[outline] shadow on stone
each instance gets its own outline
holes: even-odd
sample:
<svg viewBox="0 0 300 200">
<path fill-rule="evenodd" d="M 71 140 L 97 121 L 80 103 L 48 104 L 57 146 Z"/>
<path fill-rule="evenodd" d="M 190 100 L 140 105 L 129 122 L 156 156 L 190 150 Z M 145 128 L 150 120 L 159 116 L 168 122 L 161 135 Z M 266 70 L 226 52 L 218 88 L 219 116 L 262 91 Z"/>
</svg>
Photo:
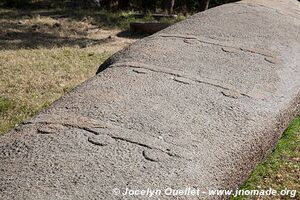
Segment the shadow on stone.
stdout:
<svg viewBox="0 0 300 200">
<path fill-rule="evenodd" d="M 138 33 L 142 33 L 153 34 L 170 26 L 171 26 L 171 23 L 167 23 L 153 22 L 137 22 L 133 23 L 130 23 L 130 30 L 133 32 Z"/>
</svg>

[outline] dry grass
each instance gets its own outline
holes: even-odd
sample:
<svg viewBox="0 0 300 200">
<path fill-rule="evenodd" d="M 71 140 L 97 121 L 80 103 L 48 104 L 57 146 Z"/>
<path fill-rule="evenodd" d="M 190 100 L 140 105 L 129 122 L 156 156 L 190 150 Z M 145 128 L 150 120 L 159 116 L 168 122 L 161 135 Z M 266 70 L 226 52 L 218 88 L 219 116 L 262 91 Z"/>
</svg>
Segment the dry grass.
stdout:
<svg viewBox="0 0 300 200">
<path fill-rule="evenodd" d="M 54 101 L 75 86 L 94 75 L 99 65 L 113 53 L 121 49 L 136 39 L 118 37 L 117 35 L 121 30 L 116 28 L 104 29 L 96 25 L 92 25 L 92 18 L 87 16 L 79 20 L 68 17 L 45 16 L 34 13 L 30 15 L 25 14 L 21 14 L 16 11 L 8 10 L 0 10 L 0 15 L 4 16 L 0 20 L 0 110 L 0 133 L 3 133 L 34 114 Z M 11 13 L 6 16 L 5 13 Z"/>
<path fill-rule="evenodd" d="M 0 52 L 0 82 L 1 86 L 0 89 L 1 97 L 0 102 L 2 102 L 0 124 L 0 132 L 5 131 L 21 121 L 32 115 L 39 110 L 54 101 L 71 88 L 76 85 L 94 75 L 99 64 L 113 52 L 96 52 L 98 49 L 90 48 L 83 49 L 75 48 L 54 48 L 52 49 L 28 50 L 9 50 Z"/>
</svg>

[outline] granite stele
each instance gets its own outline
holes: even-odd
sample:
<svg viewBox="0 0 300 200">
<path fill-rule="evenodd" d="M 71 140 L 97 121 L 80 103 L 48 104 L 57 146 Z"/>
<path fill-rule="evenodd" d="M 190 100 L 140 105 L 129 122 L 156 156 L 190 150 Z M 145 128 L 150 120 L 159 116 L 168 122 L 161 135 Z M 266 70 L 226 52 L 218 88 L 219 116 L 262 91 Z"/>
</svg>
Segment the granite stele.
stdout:
<svg viewBox="0 0 300 200">
<path fill-rule="evenodd" d="M 257 163 L 261 161 L 272 148 L 290 121 L 299 112 L 300 92 L 300 3 L 296 0 L 250 0 L 223 5 L 195 15 L 166 29 L 133 44 L 113 56 L 100 67 L 96 76 L 80 85 L 43 111 L 0 138 L 0 200 L 25 200 L 130 199 L 150 199 L 149 195 L 123 195 L 128 189 L 138 191 L 150 189 L 159 191 L 151 198 L 158 199 L 225 199 L 229 196 L 211 196 L 206 193 L 211 189 L 235 189 L 243 182 Z M 180 189 L 200 190 L 202 194 L 171 196 L 164 193 L 167 188 Z"/>
</svg>

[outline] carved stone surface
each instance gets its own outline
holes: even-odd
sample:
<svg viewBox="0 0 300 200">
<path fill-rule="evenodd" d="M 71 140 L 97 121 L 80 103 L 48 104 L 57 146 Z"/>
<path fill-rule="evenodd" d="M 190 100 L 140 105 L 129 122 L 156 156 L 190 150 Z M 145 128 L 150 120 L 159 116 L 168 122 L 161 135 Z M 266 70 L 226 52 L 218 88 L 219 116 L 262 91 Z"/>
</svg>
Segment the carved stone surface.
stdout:
<svg viewBox="0 0 300 200">
<path fill-rule="evenodd" d="M 139 41 L 112 57 L 99 68 L 99 74 L 79 86 L 56 102 L 52 106 L 0 138 L 0 199 L 30 200 L 37 199 L 148 199 L 144 196 L 122 197 L 113 194 L 114 188 L 119 188 L 122 192 L 127 188 L 133 189 L 197 188 L 204 192 L 210 189 L 234 189 L 239 186 L 256 164 L 261 161 L 281 135 L 288 123 L 299 110 L 300 97 L 300 14 L 300 4 L 295 0 L 250 0 L 217 7 L 195 15 L 158 33 Z M 199 196 L 182 196 L 177 199 L 199 199 Z M 200 195 L 205 199 L 216 199 L 224 197 Z M 159 199 L 175 199 L 163 195 Z"/>
</svg>

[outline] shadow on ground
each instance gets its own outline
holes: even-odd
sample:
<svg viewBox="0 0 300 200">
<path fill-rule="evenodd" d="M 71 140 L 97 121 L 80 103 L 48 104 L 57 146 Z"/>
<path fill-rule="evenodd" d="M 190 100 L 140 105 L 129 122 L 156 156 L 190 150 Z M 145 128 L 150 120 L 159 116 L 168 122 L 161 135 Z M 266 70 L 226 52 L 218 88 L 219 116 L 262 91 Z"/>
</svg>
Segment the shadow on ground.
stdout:
<svg viewBox="0 0 300 200">
<path fill-rule="evenodd" d="M 130 31 L 126 30 L 126 26 L 132 18 L 130 14 L 114 13 L 107 13 L 106 11 L 84 10 L 63 10 L 59 9 L 53 10 L 32 10 L 0 9 L 0 50 L 33 49 L 42 48 L 65 47 L 77 47 L 81 48 L 113 42 L 118 37 L 137 39 L 144 37 L 145 35 L 132 34 Z M 111 29 L 113 32 L 109 33 Z"/>
</svg>

